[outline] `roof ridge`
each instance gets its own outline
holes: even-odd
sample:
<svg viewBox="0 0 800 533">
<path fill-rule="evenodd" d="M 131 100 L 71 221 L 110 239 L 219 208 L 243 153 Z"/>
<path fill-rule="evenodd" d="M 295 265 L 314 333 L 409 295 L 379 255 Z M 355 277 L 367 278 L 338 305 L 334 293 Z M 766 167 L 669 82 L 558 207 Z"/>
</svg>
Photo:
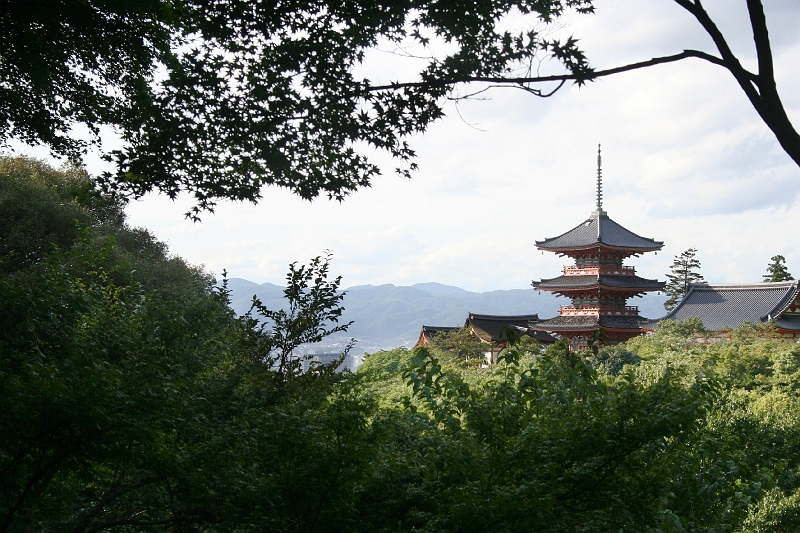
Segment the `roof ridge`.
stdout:
<svg viewBox="0 0 800 533">
<path fill-rule="evenodd" d="M 638 249 L 650 251 L 662 248 L 664 243 L 653 238 L 644 237 L 626 228 L 612 219 L 605 213 L 595 213 L 578 225 L 559 235 L 534 242 L 539 249 L 548 249 L 552 250 L 590 247 L 600 244 L 611 247 L 619 248 Z M 588 227 L 596 223 L 594 228 Z"/>
<path fill-rule="evenodd" d="M 531 317 L 538 317 L 538 313 L 531 313 L 519 315 L 503 315 L 481 314 L 468 312 L 468 317 L 494 318 L 495 319 L 515 319 L 523 319 Z"/>
<path fill-rule="evenodd" d="M 598 213 L 596 217 L 597 219 L 597 241 L 598 243 L 602 243 L 602 219 L 604 216 L 602 213 Z M 609 218 L 606 214 L 605 218 L 609 219 Z"/>
<path fill-rule="evenodd" d="M 782 314 L 795 300 L 800 286 L 795 282 L 792 287 L 792 288 L 767 315 L 762 316 L 761 319 L 764 320 L 765 318 L 770 319 L 774 318 Z"/>
<path fill-rule="evenodd" d="M 706 283 L 708 282 L 691 283 L 689 287 L 696 287 L 700 289 L 729 290 L 740 290 L 744 289 L 753 290 L 762 290 L 782 288 L 789 288 L 789 287 L 798 285 L 798 280 L 791 280 L 793 281 L 775 282 L 764 282 L 742 283 Z"/>
</svg>

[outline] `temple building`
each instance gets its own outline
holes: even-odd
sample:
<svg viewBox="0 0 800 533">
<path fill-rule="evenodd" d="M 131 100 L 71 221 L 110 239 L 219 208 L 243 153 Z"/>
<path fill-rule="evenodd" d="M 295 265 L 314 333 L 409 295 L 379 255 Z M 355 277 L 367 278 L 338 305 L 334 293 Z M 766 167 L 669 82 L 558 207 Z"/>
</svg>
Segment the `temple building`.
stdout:
<svg viewBox="0 0 800 533">
<path fill-rule="evenodd" d="M 595 337 L 600 344 L 610 345 L 625 341 L 646 331 L 642 327 L 648 320 L 639 316 L 638 307 L 626 305 L 628 299 L 653 291 L 662 291 L 666 283 L 637 276 L 634 267 L 622 265 L 625 259 L 662 249 L 663 242 L 639 236 L 612 220 L 602 208 L 602 175 L 600 149 L 598 145 L 597 194 L 596 208 L 587 220 L 562 235 L 536 242 L 538 249 L 574 259 L 574 265 L 564 267 L 560 276 L 531 283 L 535 289 L 554 293 L 571 299 L 573 304 L 560 307 L 558 316 L 532 324 L 531 329 L 558 335 L 569 340 L 571 349 L 578 350 L 587 347 L 589 340 Z"/>
<path fill-rule="evenodd" d="M 469 312 L 464 327 L 486 345 L 485 353 L 487 364 L 492 364 L 496 362 L 498 354 L 508 345 L 502 330 L 507 327 L 515 330 L 519 335 L 532 337 L 544 345 L 553 344 L 557 340 L 546 332 L 531 329 L 531 325 L 536 324 L 538 320 L 538 314 L 518 315 L 498 315 L 478 314 Z M 431 326 L 423 325 L 417 342 L 412 349 L 430 344 L 435 337 L 461 328 L 453 327 Z"/>
<path fill-rule="evenodd" d="M 460 328 L 453 326 L 432 326 L 422 325 L 419 337 L 416 343 L 411 350 L 421 347 L 430 345 L 434 338 L 440 335 L 449 333 Z"/>
<path fill-rule="evenodd" d="M 469 313 L 465 325 L 475 335 L 487 346 L 486 359 L 488 364 L 493 364 L 497 362 L 497 357 L 508 344 L 503 334 L 503 328 L 515 329 L 518 334 L 532 337 L 542 344 L 546 345 L 555 343 L 557 339 L 545 332 L 530 328 L 539 321 L 537 314 L 504 316 L 498 315 L 488 315 Z"/>
<path fill-rule="evenodd" d="M 795 281 L 743 284 L 691 284 L 686 294 L 674 310 L 661 319 L 683 320 L 695 317 L 700 318 L 705 328 L 724 338 L 728 332 L 746 322 L 757 324 L 772 323 L 775 328 L 774 332 L 777 337 L 790 342 L 800 342 L 800 282 Z M 653 321 L 656 328 L 658 321 Z"/>
</svg>

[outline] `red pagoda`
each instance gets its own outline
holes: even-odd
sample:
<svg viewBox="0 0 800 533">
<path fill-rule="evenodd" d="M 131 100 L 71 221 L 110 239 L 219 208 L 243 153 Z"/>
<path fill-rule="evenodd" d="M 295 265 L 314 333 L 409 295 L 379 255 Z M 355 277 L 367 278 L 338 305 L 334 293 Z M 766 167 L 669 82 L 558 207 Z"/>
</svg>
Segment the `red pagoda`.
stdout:
<svg viewBox="0 0 800 533">
<path fill-rule="evenodd" d="M 643 333 L 642 325 L 647 319 L 639 316 L 638 308 L 626 305 L 629 298 L 664 289 L 665 282 L 637 277 L 634 267 L 621 264 L 626 258 L 661 249 L 664 243 L 639 236 L 610 219 L 602 207 L 602 177 L 600 149 L 598 145 L 597 196 L 596 209 L 587 220 L 562 235 L 536 242 L 537 248 L 574 259 L 575 265 L 563 267 L 562 276 L 532 282 L 534 288 L 570 298 L 573 305 L 560 307 L 558 316 L 532 324 L 529 329 L 544 331 L 569 339 L 571 349 L 578 350 L 587 347 L 589 339 L 598 332 L 602 332 L 600 344 L 610 345 L 619 343 Z"/>
</svg>

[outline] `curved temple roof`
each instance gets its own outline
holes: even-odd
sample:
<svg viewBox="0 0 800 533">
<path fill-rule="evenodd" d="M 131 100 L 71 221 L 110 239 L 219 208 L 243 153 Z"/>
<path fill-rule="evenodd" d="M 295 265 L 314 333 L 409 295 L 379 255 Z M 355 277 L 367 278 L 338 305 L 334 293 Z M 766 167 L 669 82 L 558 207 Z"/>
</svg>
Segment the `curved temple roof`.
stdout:
<svg viewBox="0 0 800 533">
<path fill-rule="evenodd" d="M 514 327 L 527 329 L 529 325 L 538 321 L 538 314 L 520 315 L 489 315 L 472 313 L 468 313 L 465 325 L 471 327 L 477 336 L 487 342 L 495 342 L 500 341 L 500 330 L 504 327 Z"/>
<path fill-rule="evenodd" d="M 657 250 L 663 247 L 664 242 L 642 237 L 628 230 L 612 220 L 603 212 L 596 211 L 584 222 L 562 235 L 536 242 L 536 246 L 541 249 L 552 250 L 559 250 L 591 247 L 601 244 L 612 247 L 648 251 Z"/>
<path fill-rule="evenodd" d="M 679 320 L 696 317 L 701 319 L 706 329 L 719 331 L 740 326 L 743 322 L 762 323 L 774 319 L 779 327 L 789 330 L 800 330 L 800 315 L 782 315 L 797 296 L 800 289 L 798 280 L 786 282 L 742 284 L 691 284 L 688 292 L 675 309 L 660 320 L 668 319 Z"/>
<path fill-rule="evenodd" d="M 665 283 L 660 281 L 647 279 L 636 276 L 589 275 L 575 276 L 562 276 L 556 278 L 544 279 L 538 282 L 532 282 L 533 288 L 541 290 L 565 290 L 585 288 L 600 287 L 642 290 L 648 291 L 659 290 L 663 290 Z"/>
<path fill-rule="evenodd" d="M 540 321 L 531 327 L 531 329 L 556 332 L 574 330 L 586 330 L 600 327 L 612 329 L 633 330 L 638 330 L 642 321 L 646 320 L 639 317 L 578 316 L 557 316 L 550 319 Z"/>
<path fill-rule="evenodd" d="M 422 325 L 422 331 L 426 333 L 434 334 L 443 333 L 447 333 L 459 329 L 458 327 L 448 326 L 432 326 Z"/>
</svg>

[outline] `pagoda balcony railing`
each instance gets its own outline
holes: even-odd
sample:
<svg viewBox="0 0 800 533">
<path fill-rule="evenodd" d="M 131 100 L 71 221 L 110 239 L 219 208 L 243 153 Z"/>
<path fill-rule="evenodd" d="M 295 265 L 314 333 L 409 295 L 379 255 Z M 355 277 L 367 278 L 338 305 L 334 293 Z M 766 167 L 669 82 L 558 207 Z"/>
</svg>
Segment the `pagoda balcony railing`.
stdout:
<svg viewBox="0 0 800 533">
<path fill-rule="evenodd" d="M 629 266 L 624 266 L 618 267 L 606 265 L 600 266 L 583 266 L 581 267 L 573 265 L 571 266 L 564 266 L 562 271 L 565 276 L 599 275 L 627 275 L 632 276 L 636 274 L 635 267 Z"/>
<path fill-rule="evenodd" d="M 617 306 L 611 307 L 589 306 L 560 306 L 559 313 L 560 316 L 638 316 L 639 311 L 637 306 Z"/>
</svg>

